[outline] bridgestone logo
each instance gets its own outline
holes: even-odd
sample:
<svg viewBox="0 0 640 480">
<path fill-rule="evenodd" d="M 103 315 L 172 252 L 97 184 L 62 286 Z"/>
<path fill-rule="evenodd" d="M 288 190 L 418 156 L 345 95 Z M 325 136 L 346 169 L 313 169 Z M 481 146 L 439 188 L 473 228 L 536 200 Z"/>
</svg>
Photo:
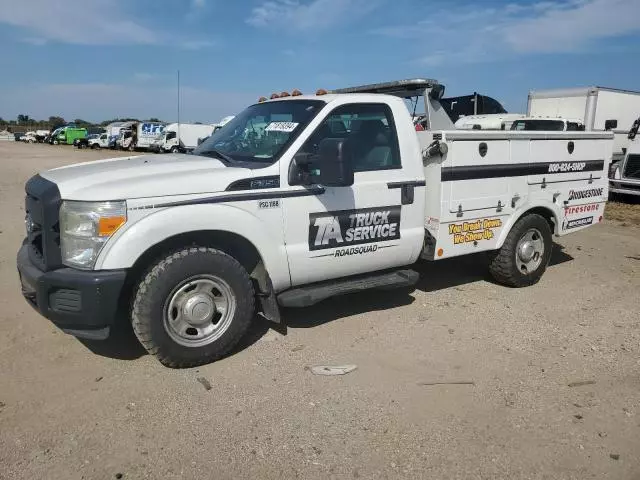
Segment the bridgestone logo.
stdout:
<svg viewBox="0 0 640 480">
<path fill-rule="evenodd" d="M 310 214 L 309 219 L 309 235 L 308 242 L 310 251 L 334 248 L 400 239 L 400 206 L 384 207 Z M 367 252 L 356 249 L 344 249 L 340 254 L 336 251 L 336 256 L 359 254 Z"/>
<path fill-rule="evenodd" d="M 598 197 L 603 195 L 604 188 L 595 188 L 591 189 L 579 191 L 571 190 L 570 189 L 568 201 L 594 197 Z"/>
<path fill-rule="evenodd" d="M 586 162 L 563 162 L 561 163 L 553 163 L 549 165 L 548 172 L 552 173 L 579 172 L 585 170 L 586 166 Z"/>
</svg>

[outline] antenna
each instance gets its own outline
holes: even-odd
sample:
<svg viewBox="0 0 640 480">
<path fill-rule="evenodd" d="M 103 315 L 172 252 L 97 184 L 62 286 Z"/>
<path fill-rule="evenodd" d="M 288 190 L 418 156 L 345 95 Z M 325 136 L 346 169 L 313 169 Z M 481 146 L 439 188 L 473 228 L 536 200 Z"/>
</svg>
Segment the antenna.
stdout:
<svg viewBox="0 0 640 480">
<path fill-rule="evenodd" d="M 180 137 L 180 84 L 180 72 L 178 69 L 177 74 L 177 124 L 178 122 L 177 131 L 178 149 L 180 146 L 180 142 L 181 144 Z"/>
</svg>

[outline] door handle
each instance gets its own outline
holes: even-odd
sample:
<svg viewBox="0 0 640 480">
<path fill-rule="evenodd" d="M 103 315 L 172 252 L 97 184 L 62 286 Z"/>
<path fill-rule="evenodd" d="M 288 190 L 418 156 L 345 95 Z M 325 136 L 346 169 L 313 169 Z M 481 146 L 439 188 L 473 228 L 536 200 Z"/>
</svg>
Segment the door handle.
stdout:
<svg viewBox="0 0 640 480">
<path fill-rule="evenodd" d="M 401 204 L 404 205 L 412 204 L 414 201 L 414 191 L 415 187 L 422 187 L 426 186 L 426 181 L 422 180 L 411 180 L 407 181 L 388 182 L 387 185 L 389 189 L 395 189 L 397 188 L 401 189 Z"/>
</svg>

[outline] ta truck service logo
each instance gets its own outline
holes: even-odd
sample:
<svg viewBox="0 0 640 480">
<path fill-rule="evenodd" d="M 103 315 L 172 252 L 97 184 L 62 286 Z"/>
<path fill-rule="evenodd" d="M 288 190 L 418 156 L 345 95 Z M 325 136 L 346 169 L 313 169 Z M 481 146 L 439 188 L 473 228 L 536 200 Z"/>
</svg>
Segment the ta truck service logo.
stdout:
<svg viewBox="0 0 640 480">
<path fill-rule="evenodd" d="M 355 210 L 349 210 L 309 214 L 309 233 L 308 242 L 310 251 L 329 249 L 395 240 L 400 238 L 400 228 L 401 206 L 389 206 Z M 350 248 L 345 250 L 345 255 L 361 254 L 376 251 L 378 248 Z M 337 251 L 335 256 L 341 256 Z"/>
</svg>

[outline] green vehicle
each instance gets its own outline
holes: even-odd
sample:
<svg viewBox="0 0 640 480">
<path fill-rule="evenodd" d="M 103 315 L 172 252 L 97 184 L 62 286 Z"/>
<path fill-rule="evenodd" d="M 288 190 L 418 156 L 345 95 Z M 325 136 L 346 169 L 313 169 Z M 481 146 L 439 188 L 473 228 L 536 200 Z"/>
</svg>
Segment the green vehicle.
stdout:
<svg viewBox="0 0 640 480">
<path fill-rule="evenodd" d="M 72 145 L 76 139 L 81 139 L 86 138 L 88 133 L 86 128 L 68 127 L 64 127 L 58 134 L 54 139 L 53 144 L 67 144 Z"/>
</svg>

